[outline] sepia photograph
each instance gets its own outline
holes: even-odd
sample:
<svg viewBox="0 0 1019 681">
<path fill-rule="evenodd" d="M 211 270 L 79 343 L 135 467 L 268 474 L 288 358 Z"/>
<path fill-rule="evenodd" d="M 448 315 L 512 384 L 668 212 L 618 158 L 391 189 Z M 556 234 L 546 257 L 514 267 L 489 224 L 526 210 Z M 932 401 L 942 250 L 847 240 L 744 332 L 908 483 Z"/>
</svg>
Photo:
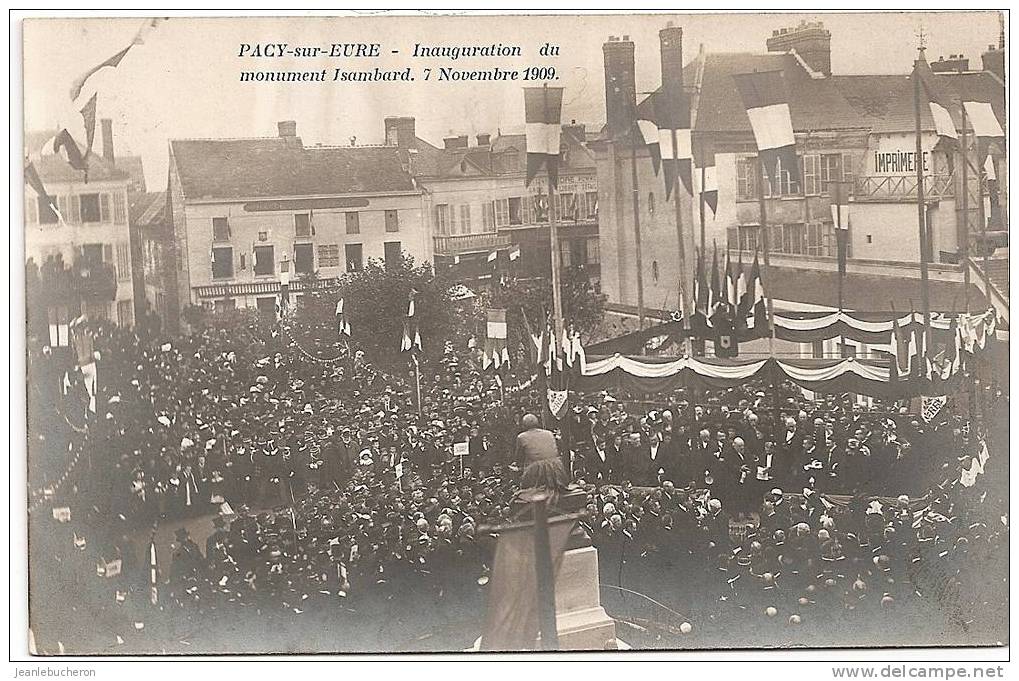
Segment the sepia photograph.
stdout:
<svg viewBox="0 0 1019 681">
<path fill-rule="evenodd" d="M 26 621 L 11 620 L 33 665 L 67 658 L 447 654 L 459 660 L 536 657 L 638 660 L 652 650 L 678 660 L 712 651 L 802 651 L 833 660 L 853 650 L 956 649 L 1007 660 L 1009 640 L 1009 238 L 1007 125 L 1008 11 L 547 13 L 360 12 L 339 16 L 128 16 L 97 12 L 11 19 L 23 81 L 11 122 L 13 224 L 14 307 L 26 326 L 12 329 L 12 391 L 23 390 L 27 431 L 12 430 L 12 490 L 23 490 L 23 543 L 11 536 L 11 557 L 27 574 Z M 829 666 L 823 676 L 867 676 L 867 668 Z M 995 677 L 994 668 L 978 666 L 959 676 Z M 878 667 L 869 675 L 918 676 Z"/>
</svg>

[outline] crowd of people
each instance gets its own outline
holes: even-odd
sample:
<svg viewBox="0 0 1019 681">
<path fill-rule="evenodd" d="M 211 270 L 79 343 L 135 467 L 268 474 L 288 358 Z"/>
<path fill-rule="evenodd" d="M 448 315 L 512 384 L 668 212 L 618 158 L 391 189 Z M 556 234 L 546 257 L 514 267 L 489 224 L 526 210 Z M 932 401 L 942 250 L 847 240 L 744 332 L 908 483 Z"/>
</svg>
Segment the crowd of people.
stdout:
<svg viewBox="0 0 1019 681">
<path fill-rule="evenodd" d="M 185 338 L 143 339 L 109 324 L 92 324 L 91 333 L 98 359 L 96 408 L 41 355 L 30 359 L 30 429 L 33 434 L 32 534 L 35 594 L 60 593 L 60 584 L 81 587 L 80 616 L 105 611 L 118 625 L 77 630 L 56 602 L 33 601 L 33 629 L 39 645 L 53 651 L 78 636 L 77 646 L 112 652 L 230 650 L 241 641 L 263 641 L 257 649 L 310 651 L 467 647 L 477 633 L 493 547 L 491 528 L 513 519 L 521 466 L 512 447 L 524 412 L 542 413 L 543 399 L 526 373 L 496 382 L 469 353 L 448 346 L 441 361 L 421 367 L 421 404 L 417 405 L 413 374 L 386 372 L 355 352 L 324 360 L 256 327 L 208 328 Z M 573 485 L 587 494 L 587 517 L 581 524 L 599 549 L 609 613 L 635 607 L 618 593 L 638 592 L 654 598 L 661 633 L 721 632 L 747 645 L 800 641 L 839 642 L 831 628 L 844 616 L 866 619 L 913 613 L 915 619 L 968 630 L 998 613 L 1002 583 L 978 575 L 980 566 L 1007 549 L 1008 524 L 1002 494 L 958 481 L 993 433 L 947 408 L 929 424 L 904 405 L 861 406 L 844 397 L 807 398 L 796 386 L 756 384 L 723 390 L 678 390 L 667 395 L 570 394 L 571 408 L 554 432 Z M 160 527 L 176 528 L 151 582 L 149 545 Z M 796 633 L 762 634 L 759 623 L 781 621 Z M 295 621 L 330 621 L 327 626 L 287 626 Z M 211 529 L 202 547 L 190 534 Z"/>
</svg>

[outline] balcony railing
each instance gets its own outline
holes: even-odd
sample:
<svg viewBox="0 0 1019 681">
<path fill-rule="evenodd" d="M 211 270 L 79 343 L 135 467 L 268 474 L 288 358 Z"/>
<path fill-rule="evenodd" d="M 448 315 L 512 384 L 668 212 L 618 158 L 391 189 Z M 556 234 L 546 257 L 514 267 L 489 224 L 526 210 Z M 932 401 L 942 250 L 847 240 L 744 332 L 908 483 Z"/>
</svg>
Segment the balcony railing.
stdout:
<svg viewBox="0 0 1019 681">
<path fill-rule="evenodd" d="M 504 247 L 509 247 L 511 244 L 510 237 L 493 232 L 487 233 L 433 236 L 434 250 L 437 255 L 452 255 L 487 250 Z"/>
<path fill-rule="evenodd" d="M 855 183 L 854 201 L 894 201 L 911 199 L 915 201 L 917 194 L 917 179 L 915 175 L 905 175 L 901 176 L 880 176 L 858 177 Z M 950 174 L 925 175 L 924 182 L 925 197 L 929 199 L 949 198 L 954 196 L 954 176 Z"/>
</svg>

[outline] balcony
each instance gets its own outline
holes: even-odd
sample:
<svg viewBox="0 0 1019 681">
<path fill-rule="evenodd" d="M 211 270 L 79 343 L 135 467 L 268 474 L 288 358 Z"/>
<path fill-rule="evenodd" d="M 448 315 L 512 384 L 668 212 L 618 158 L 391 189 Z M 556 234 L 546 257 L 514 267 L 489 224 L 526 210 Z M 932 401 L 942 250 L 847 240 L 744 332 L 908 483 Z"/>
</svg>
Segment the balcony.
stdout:
<svg viewBox="0 0 1019 681">
<path fill-rule="evenodd" d="M 854 200 L 858 202 L 870 201 L 881 202 L 916 201 L 917 195 L 917 179 L 915 175 L 903 175 L 899 176 L 880 176 L 858 177 L 855 183 Z M 925 195 L 928 200 L 936 200 L 944 198 L 950 198 L 954 196 L 954 176 L 950 174 L 936 174 L 925 176 L 924 183 Z"/>
<path fill-rule="evenodd" d="M 473 252 L 479 252 L 501 248 L 508 248 L 511 244 L 510 237 L 493 232 L 486 233 L 433 236 L 434 251 L 436 255 L 445 256 L 450 256 Z"/>
</svg>

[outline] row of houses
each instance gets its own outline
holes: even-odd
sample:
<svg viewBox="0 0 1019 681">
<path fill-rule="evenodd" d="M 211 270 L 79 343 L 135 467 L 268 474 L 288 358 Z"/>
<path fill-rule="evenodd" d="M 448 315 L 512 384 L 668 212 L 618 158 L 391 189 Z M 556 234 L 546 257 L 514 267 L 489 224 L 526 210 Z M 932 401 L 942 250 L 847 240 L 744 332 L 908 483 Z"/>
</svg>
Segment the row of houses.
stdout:
<svg viewBox="0 0 1019 681">
<path fill-rule="evenodd" d="M 834 307 L 835 240 L 827 183 L 842 180 L 852 184 L 850 258 L 845 288 L 847 309 L 905 309 L 919 299 L 915 171 L 910 160 L 915 139 L 912 83 L 905 63 L 902 76 L 832 74 L 829 31 L 816 22 L 774 31 L 759 53 L 709 53 L 702 49 L 685 63 L 682 27 L 662 29 L 662 87 L 638 101 L 632 40 L 611 38 L 604 45 L 606 123 L 595 130 L 572 121 L 562 126 L 560 186 L 552 206 L 542 180 L 524 186 L 525 143 L 523 134 L 484 134 L 446 137 L 439 146 L 418 137 L 413 117 L 384 118 L 384 143 L 373 146 L 305 145 L 294 121 L 279 121 L 274 135 L 260 138 L 170 140 L 167 190 L 146 193 L 139 158 L 114 155 L 112 123 L 102 121 L 102 155 L 93 155 L 87 179 L 55 155 L 33 159 L 47 190 L 58 199 L 59 216 L 26 187 L 26 243 L 29 266 L 44 281 L 65 270 L 92 283 L 79 294 L 45 303 L 49 323 L 84 312 L 126 325 L 153 323 L 172 331 L 181 329 L 183 310 L 193 304 L 217 310 L 252 308 L 271 315 L 283 278 L 300 297 L 303 274 L 329 280 L 363 267 L 370 258 L 392 263 L 406 254 L 480 287 L 504 275 L 546 277 L 550 269 L 549 213 L 558 219 L 562 265 L 581 268 L 607 296 L 610 312 L 631 325 L 636 313 L 639 262 L 645 308 L 662 317 L 678 307 L 678 280 L 690 276 L 694 253 L 714 246 L 749 261 L 761 240 L 760 194 L 763 190 L 772 258 L 770 289 L 780 304 L 791 308 Z M 924 110 L 921 122 L 928 223 L 933 230 L 932 305 L 939 310 L 993 304 L 1007 312 L 1007 249 L 998 249 L 992 265 L 963 257 L 965 235 L 1007 229 L 1007 175 L 1003 148 L 990 148 L 991 173 L 960 173 L 963 158 L 979 159 L 937 146 L 933 119 Z M 652 118 L 659 93 L 678 82 L 690 101 L 694 163 L 716 167 L 718 208 L 701 219 L 699 201 L 681 190 L 677 211 L 633 126 L 636 118 Z M 757 186 L 755 142 L 733 78 L 734 74 L 777 69 L 785 74 L 803 178 Z M 979 93 L 1004 123 L 1004 41 L 985 52 L 981 69 L 972 69 L 960 55 L 923 65 L 952 98 L 955 117 L 962 97 Z M 639 220 L 643 257 L 637 258 L 634 219 Z M 684 263 L 677 234 L 683 234 Z"/>
</svg>

